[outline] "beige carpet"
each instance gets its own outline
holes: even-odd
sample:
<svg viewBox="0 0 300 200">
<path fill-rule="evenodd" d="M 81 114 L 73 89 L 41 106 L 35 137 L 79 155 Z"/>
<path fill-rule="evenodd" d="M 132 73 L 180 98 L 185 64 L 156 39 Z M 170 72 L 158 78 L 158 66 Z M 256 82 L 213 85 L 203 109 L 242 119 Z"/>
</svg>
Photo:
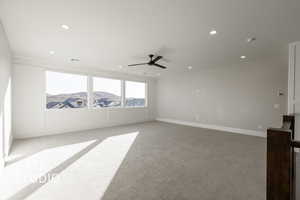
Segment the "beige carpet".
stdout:
<svg viewBox="0 0 300 200">
<path fill-rule="evenodd" d="M 88 131 L 16 141 L 12 149 L 11 160 L 7 167 L 11 169 L 16 168 L 20 170 L 26 165 L 26 160 L 35 159 L 39 164 L 36 175 L 56 173 L 56 177 L 52 180 L 42 183 L 23 182 L 17 185 L 18 180 L 9 180 L 13 183 L 0 191 L 6 194 L 6 199 L 29 199 L 58 200 L 62 199 L 113 200 L 265 200 L 266 186 L 266 140 L 262 138 L 217 131 L 156 122 L 147 123 Z M 30 173 L 36 166 L 30 166 Z M 27 165 L 33 162 L 28 161 Z M 6 179 L 14 179 L 10 177 Z"/>
</svg>

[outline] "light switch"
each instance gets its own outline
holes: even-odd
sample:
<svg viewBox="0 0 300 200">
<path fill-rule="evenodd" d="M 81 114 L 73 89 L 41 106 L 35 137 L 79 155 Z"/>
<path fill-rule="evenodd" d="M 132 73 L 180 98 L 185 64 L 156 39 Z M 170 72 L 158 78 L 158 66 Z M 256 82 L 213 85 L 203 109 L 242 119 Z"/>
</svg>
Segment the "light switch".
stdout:
<svg viewBox="0 0 300 200">
<path fill-rule="evenodd" d="M 279 104 L 275 104 L 273 105 L 274 109 L 279 109 L 280 107 L 280 105 Z"/>
<path fill-rule="evenodd" d="M 283 91 L 279 90 L 278 89 L 277 96 L 284 96 L 284 95 Z"/>
</svg>

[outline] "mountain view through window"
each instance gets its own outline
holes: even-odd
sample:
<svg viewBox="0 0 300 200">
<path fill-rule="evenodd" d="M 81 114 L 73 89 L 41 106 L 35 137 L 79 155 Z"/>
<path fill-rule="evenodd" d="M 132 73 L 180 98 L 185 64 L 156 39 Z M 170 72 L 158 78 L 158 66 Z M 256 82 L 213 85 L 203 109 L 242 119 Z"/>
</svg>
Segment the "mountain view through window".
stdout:
<svg viewBox="0 0 300 200">
<path fill-rule="evenodd" d="M 50 71 L 46 71 L 46 108 L 49 109 L 83 108 L 88 108 L 92 107 L 96 108 L 115 107 L 145 107 L 147 103 L 146 100 L 146 82 L 140 82 L 98 77 L 94 77 L 86 75 L 82 75 L 67 73 Z"/>
<path fill-rule="evenodd" d="M 112 79 L 95 77 L 93 79 L 93 96 L 94 100 L 93 105 L 95 107 L 120 107 L 121 105 L 121 80 Z"/>
<path fill-rule="evenodd" d="M 47 106 L 46 104 L 47 109 L 54 109 L 75 108 L 82 108 L 87 107 L 87 76 L 79 75 L 64 73 L 48 71 L 46 73 L 46 84 Z"/>
</svg>

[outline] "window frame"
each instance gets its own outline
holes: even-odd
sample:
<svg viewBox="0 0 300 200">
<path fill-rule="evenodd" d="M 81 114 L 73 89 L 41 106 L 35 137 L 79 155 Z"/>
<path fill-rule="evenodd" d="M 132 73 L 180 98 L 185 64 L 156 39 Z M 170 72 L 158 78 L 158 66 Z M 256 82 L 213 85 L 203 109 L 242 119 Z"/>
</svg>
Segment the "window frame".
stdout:
<svg viewBox="0 0 300 200">
<path fill-rule="evenodd" d="M 128 79 L 113 77 L 102 75 L 89 74 L 85 73 L 61 70 L 45 69 L 44 71 L 44 75 L 45 79 L 44 84 L 43 106 L 46 112 L 68 111 L 77 112 L 75 111 L 88 110 L 104 110 L 125 109 L 131 109 L 148 108 L 149 100 L 149 88 L 148 80 L 142 80 Z M 53 72 L 76 75 L 85 76 L 87 80 L 87 105 L 88 106 L 79 108 L 53 109 L 48 109 L 47 106 L 47 77 L 46 75 L 48 71 Z M 93 104 L 94 96 L 93 98 L 94 87 L 93 82 L 94 84 L 94 78 L 103 78 L 107 79 L 120 80 L 121 82 L 121 105 L 117 107 L 94 107 Z M 143 106 L 126 106 L 126 81 L 137 82 L 146 84 L 145 85 L 145 105 Z"/>
<path fill-rule="evenodd" d="M 44 71 L 45 82 L 44 80 L 44 97 L 43 104 L 44 109 L 48 112 L 55 111 L 59 111 L 72 110 L 70 111 L 84 110 L 89 109 L 89 75 L 82 73 L 69 72 L 56 70 L 46 69 Z M 57 109 L 59 108 L 49 109 L 47 107 L 47 72 L 52 72 L 66 74 L 70 74 L 74 75 L 85 76 L 86 78 L 86 83 L 87 89 L 86 87 L 87 97 L 87 105 L 85 107 L 75 108 L 69 108 Z"/>
<path fill-rule="evenodd" d="M 128 80 L 124 80 L 124 108 L 147 108 L 148 106 L 148 82 L 146 81 L 142 81 Z M 131 82 L 144 83 L 145 85 L 145 102 L 144 106 L 126 106 L 126 83 L 127 81 Z"/>
<path fill-rule="evenodd" d="M 100 76 L 90 76 L 91 81 L 90 85 L 91 84 L 90 98 L 88 104 L 90 104 L 90 109 L 118 109 L 123 108 L 123 81 L 124 80 L 115 78 Z M 93 106 L 94 96 L 93 94 L 94 90 L 94 78 L 98 78 L 109 79 L 116 80 L 120 81 L 121 85 L 120 83 L 121 94 L 120 99 L 121 97 L 121 105 L 116 107 L 95 107 Z"/>
</svg>

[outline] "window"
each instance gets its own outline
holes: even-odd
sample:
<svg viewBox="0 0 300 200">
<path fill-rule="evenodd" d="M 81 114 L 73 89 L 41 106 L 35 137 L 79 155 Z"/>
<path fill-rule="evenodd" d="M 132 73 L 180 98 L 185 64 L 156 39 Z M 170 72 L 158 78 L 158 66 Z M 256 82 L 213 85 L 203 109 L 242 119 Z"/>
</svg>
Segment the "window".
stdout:
<svg viewBox="0 0 300 200">
<path fill-rule="evenodd" d="M 121 80 L 112 79 L 95 77 L 93 79 L 93 98 L 94 98 L 93 102 L 93 106 L 96 107 L 120 107 L 121 105 L 122 98 L 121 97 Z"/>
<path fill-rule="evenodd" d="M 146 83 L 141 82 L 125 81 L 125 105 L 129 107 L 144 107 L 146 104 L 145 100 L 146 96 Z"/>
<path fill-rule="evenodd" d="M 87 76 L 71 74 L 48 71 L 46 73 L 46 84 L 47 106 L 46 104 L 47 109 L 54 109 L 75 108 L 82 108 L 87 107 Z"/>
<path fill-rule="evenodd" d="M 86 75 L 82 75 L 50 71 L 46 71 L 46 109 L 51 109 L 83 108 L 92 107 L 96 108 L 113 107 L 143 107 L 147 106 L 147 83 L 107 78 L 99 77 L 94 77 Z"/>
</svg>

